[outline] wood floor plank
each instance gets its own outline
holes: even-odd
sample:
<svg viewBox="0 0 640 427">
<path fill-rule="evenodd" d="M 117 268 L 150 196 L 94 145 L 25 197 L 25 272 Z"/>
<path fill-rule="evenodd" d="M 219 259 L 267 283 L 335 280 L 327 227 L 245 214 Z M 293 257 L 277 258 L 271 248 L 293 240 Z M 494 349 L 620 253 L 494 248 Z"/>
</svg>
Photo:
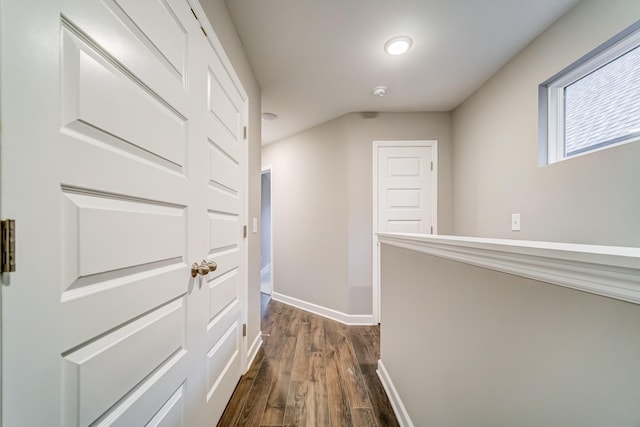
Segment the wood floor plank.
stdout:
<svg viewBox="0 0 640 427">
<path fill-rule="evenodd" d="M 379 353 L 379 334 L 371 332 L 365 329 L 357 332 L 350 332 L 350 340 L 355 353 L 355 355 L 361 367 L 366 366 L 372 366 L 377 368 L 380 351 Z"/>
<path fill-rule="evenodd" d="M 352 408 L 351 410 L 353 422 L 353 425 L 359 427 L 377 427 L 378 425 L 375 419 L 374 414 L 372 409 L 368 408 Z M 382 426 L 387 427 L 386 424 Z"/>
<path fill-rule="evenodd" d="M 376 372 L 379 355 L 379 327 L 363 327 L 356 331 L 352 331 L 351 336 L 352 343 L 358 359 L 368 389 L 373 411 L 378 424 L 382 426 L 397 426 L 398 424 L 387 396 Z"/>
<path fill-rule="evenodd" d="M 307 399 L 308 389 L 308 382 L 303 380 L 304 381 L 291 381 L 291 382 L 283 424 L 285 426 L 306 426 L 306 420 Z"/>
<path fill-rule="evenodd" d="M 273 324 L 277 324 L 278 320 L 281 315 L 281 311 L 278 302 L 269 300 L 262 299 L 260 304 L 266 304 L 268 308 L 262 308 L 260 312 L 264 313 L 261 322 L 261 331 L 265 336 L 270 336 L 273 328 Z"/>
<path fill-rule="evenodd" d="M 268 307 L 263 307 L 263 346 L 248 372 L 240 381 L 218 425 L 222 427 L 249 426 L 299 426 L 334 427 L 363 426 L 396 427 L 398 423 L 376 372 L 379 355 L 379 326 L 363 326 L 351 327 L 295 308 L 276 301 L 270 301 Z"/>
<path fill-rule="evenodd" d="M 314 352 L 319 351 L 324 351 L 325 347 L 325 330 L 324 326 L 325 324 L 324 319 L 319 316 L 310 316 L 310 334 L 308 346 L 308 351 Z"/>
<path fill-rule="evenodd" d="M 279 350 L 280 352 L 278 358 L 274 360 L 274 375 L 268 395 L 267 401 L 261 422 L 262 425 L 281 425 L 283 421 L 290 384 L 291 371 L 294 358 L 294 352 L 296 345 L 297 337 L 283 337 Z"/>
<path fill-rule="evenodd" d="M 236 425 L 241 426 L 259 426 L 266 404 L 268 393 L 273 375 L 273 370 L 271 366 L 271 362 L 266 358 L 261 365 L 255 379 L 248 398 Z"/>
<path fill-rule="evenodd" d="M 324 355 L 318 351 L 311 354 L 309 366 L 310 377 L 308 383 L 308 389 L 306 405 L 307 409 L 305 416 L 306 424 L 310 426 L 330 426 L 330 414 L 328 396 Z"/>
<path fill-rule="evenodd" d="M 328 397 L 331 409 L 330 418 L 332 426 L 353 426 L 349 400 L 341 379 L 340 357 L 338 347 L 338 336 L 336 324 L 332 322 L 325 322 L 325 360 L 327 381 L 328 393 Z"/>
<path fill-rule="evenodd" d="M 308 346 L 310 331 L 310 322 L 302 322 L 298 329 L 298 333 L 292 369 L 291 381 L 304 381 L 308 380 L 309 374 L 309 358 L 310 354 Z"/>
<path fill-rule="evenodd" d="M 284 331 L 285 335 L 289 337 L 295 337 L 297 334 L 297 329 L 300 323 L 300 318 L 303 316 L 307 316 L 307 314 L 293 307 L 289 306 L 287 309 L 288 315 L 280 326 Z"/>
<path fill-rule="evenodd" d="M 365 341 L 366 339 L 362 334 L 357 331 L 350 331 L 349 336 L 355 356 L 357 360 L 360 364 L 370 364 L 374 362 L 371 358 L 369 350 Z"/>
<path fill-rule="evenodd" d="M 396 418 L 388 398 L 376 371 L 376 366 L 371 365 L 361 366 L 368 389 L 372 407 L 376 419 L 379 426 L 392 427 L 400 426 L 399 425 Z"/>
<path fill-rule="evenodd" d="M 370 407 L 370 401 L 364 379 L 360 370 L 360 365 L 355 355 L 347 329 L 342 324 L 337 328 L 338 332 L 338 353 L 340 364 L 340 376 L 348 396 L 351 407 L 360 407 L 358 408 Z"/>
<path fill-rule="evenodd" d="M 247 372 L 241 379 L 236 388 L 233 395 L 239 397 L 236 399 L 231 398 L 217 426 L 235 426 L 241 414 L 248 399 L 256 377 L 265 357 L 263 349 L 260 349 L 257 354 L 250 368 Z"/>
</svg>

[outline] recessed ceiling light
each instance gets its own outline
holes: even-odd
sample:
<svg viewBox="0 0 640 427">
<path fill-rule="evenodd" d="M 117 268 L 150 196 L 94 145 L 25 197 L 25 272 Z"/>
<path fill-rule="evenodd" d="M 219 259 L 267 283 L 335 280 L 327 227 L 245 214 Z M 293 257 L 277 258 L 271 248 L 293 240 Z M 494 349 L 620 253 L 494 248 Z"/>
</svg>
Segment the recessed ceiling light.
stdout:
<svg viewBox="0 0 640 427">
<path fill-rule="evenodd" d="M 263 120 L 268 121 L 272 121 L 277 119 L 279 117 L 275 114 L 270 112 L 266 112 L 261 114 L 261 116 Z"/>
<path fill-rule="evenodd" d="M 386 94 L 387 88 L 384 86 L 377 86 L 372 90 L 372 94 L 378 96 L 382 97 L 383 96 Z"/>
<path fill-rule="evenodd" d="M 412 39 L 407 36 L 399 36 L 391 39 L 385 43 L 384 48 L 387 53 L 391 55 L 400 55 L 408 51 L 408 50 L 412 45 Z"/>
</svg>

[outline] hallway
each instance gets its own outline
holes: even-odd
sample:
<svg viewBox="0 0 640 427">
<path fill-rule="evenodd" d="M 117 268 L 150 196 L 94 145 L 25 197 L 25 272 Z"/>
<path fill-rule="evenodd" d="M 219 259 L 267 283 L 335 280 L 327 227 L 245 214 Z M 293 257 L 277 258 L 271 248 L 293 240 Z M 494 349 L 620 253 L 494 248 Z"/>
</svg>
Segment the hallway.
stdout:
<svg viewBox="0 0 640 427">
<path fill-rule="evenodd" d="M 262 328 L 264 344 L 246 375 L 241 379 L 218 425 L 222 427 L 235 426 L 372 426 L 385 427 L 398 425 L 387 397 L 377 376 L 376 369 L 379 356 L 379 326 L 347 326 L 269 299 L 266 295 L 262 294 Z"/>
</svg>

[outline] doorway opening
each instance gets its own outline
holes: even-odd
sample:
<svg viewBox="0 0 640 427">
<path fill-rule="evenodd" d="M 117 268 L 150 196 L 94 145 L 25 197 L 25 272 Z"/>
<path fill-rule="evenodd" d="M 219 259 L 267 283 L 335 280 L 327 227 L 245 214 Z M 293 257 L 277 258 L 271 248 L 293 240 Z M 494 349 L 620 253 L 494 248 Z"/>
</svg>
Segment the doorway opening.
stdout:
<svg viewBox="0 0 640 427">
<path fill-rule="evenodd" d="M 260 287 L 261 293 L 271 295 L 273 290 L 272 241 L 272 215 L 271 192 L 271 167 L 267 166 L 262 168 L 261 181 L 261 229 L 260 240 L 261 244 Z"/>
</svg>

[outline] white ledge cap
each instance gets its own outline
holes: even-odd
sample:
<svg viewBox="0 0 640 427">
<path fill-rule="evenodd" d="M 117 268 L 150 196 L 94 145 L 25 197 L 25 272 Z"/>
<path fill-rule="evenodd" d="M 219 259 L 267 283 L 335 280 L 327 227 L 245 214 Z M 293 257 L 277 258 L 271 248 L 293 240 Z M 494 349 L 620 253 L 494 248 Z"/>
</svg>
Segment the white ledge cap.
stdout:
<svg viewBox="0 0 640 427">
<path fill-rule="evenodd" d="M 640 248 L 537 241 L 529 241 L 442 235 L 413 234 L 403 233 L 377 233 L 380 243 L 404 248 L 427 254 L 525 277 L 544 282 L 580 290 L 640 304 Z"/>
</svg>

